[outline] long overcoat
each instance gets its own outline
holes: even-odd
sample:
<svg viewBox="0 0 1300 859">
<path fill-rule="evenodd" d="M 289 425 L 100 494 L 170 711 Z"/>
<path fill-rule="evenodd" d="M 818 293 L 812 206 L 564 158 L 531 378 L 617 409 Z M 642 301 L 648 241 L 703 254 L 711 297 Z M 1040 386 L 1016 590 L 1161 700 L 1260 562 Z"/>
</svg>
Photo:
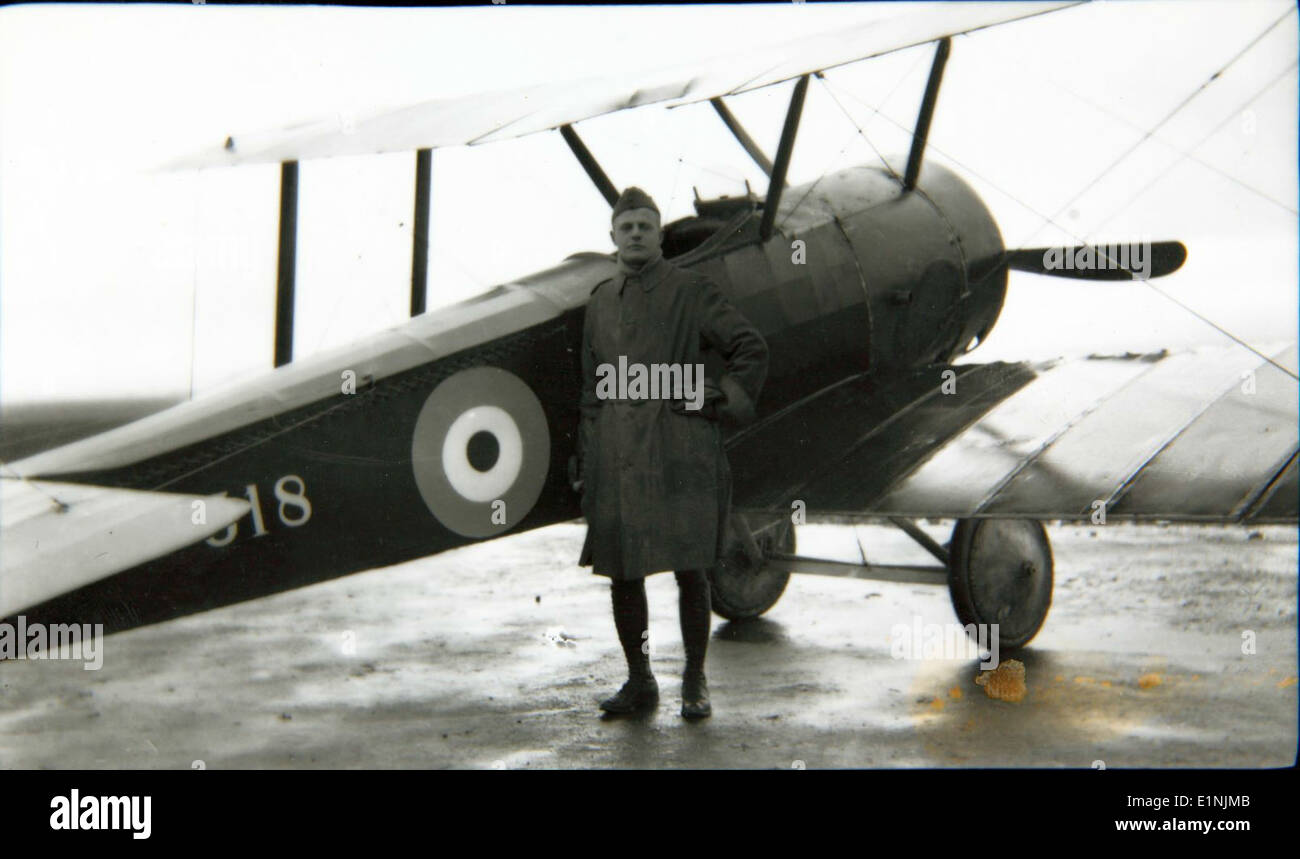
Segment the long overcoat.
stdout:
<svg viewBox="0 0 1300 859">
<path fill-rule="evenodd" d="M 659 255 L 636 270 L 620 261 L 618 274 L 596 286 L 586 308 L 582 348 L 583 386 L 578 470 L 583 482 L 583 511 L 589 525 L 580 565 L 592 565 L 594 573 L 621 580 L 639 579 L 653 572 L 710 568 L 715 564 L 723 542 L 730 498 L 730 477 L 719 419 L 742 424 L 751 419 L 767 370 L 767 346 L 761 335 L 731 304 L 708 277 L 674 266 Z M 613 391 L 598 383 L 598 375 L 620 367 L 663 365 L 694 368 L 704 366 L 704 407 L 693 411 L 683 398 L 648 397 L 643 390 Z"/>
</svg>

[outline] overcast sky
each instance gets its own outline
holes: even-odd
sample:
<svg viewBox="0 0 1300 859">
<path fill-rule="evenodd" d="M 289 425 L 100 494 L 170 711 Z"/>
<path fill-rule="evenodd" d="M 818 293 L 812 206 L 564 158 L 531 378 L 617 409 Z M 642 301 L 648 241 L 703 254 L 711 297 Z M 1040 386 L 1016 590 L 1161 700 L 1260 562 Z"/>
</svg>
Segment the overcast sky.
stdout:
<svg viewBox="0 0 1300 859">
<path fill-rule="evenodd" d="M 0 401 L 202 392 L 271 367 L 279 170 L 275 165 L 165 172 L 156 168 L 237 134 L 423 100 L 667 65 L 848 25 L 873 11 L 853 4 L 529 9 L 509 4 L 467 9 L 140 7 L 10 7 L 0 11 Z M 927 157 L 954 166 L 985 197 L 1009 246 L 1177 238 L 1190 248 L 1184 270 L 1156 284 L 1239 336 L 1260 345 L 1297 339 L 1297 24 L 1290 0 L 1094 3 L 957 38 L 946 71 Z M 608 209 L 555 131 L 502 143 L 434 152 L 429 291 L 432 308 L 554 264 L 575 250 L 608 250 Z M 414 153 L 308 161 L 301 166 L 296 355 L 300 357 L 403 322 L 409 302 Z M 1016 273 L 998 329 L 971 358 L 984 360 L 1225 343 L 1223 336 L 1144 285 L 1095 286 Z M 766 189 L 765 180 L 706 104 L 666 110 L 652 106 L 580 123 L 577 128 L 616 185 L 639 184 L 657 198 L 666 220 L 689 214 L 693 187 L 706 196 Z M 832 71 L 811 85 L 789 177 L 796 185 L 843 167 L 906 151 L 933 49 L 924 46 Z M 735 97 L 731 108 L 768 152 L 774 153 L 790 84 Z M 1174 109 L 1289 9 L 1290 16 L 1180 110 Z"/>
</svg>

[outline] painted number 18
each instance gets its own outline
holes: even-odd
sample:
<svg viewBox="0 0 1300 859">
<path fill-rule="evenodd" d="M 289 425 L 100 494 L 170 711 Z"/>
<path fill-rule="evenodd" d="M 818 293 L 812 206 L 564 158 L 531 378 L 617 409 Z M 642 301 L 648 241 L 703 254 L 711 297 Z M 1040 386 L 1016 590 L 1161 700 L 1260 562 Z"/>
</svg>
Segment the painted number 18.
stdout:
<svg viewBox="0 0 1300 859">
<path fill-rule="evenodd" d="M 278 479 L 274 485 L 274 495 L 277 502 L 276 514 L 279 522 L 288 527 L 299 527 L 310 519 L 312 512 L 310 501 L 306 497 L 305 482 L 298 475 L 287 475 Z M 256 484 L 245 485 L 245 494 L 250 503 L 254 538 L 268 533 L 260 496 Z M 230 546 L 238 534 L 238 522 L 227 527 L 223 532 L 208 539 L 207 544 L 216 547 Z"/>
</svg>

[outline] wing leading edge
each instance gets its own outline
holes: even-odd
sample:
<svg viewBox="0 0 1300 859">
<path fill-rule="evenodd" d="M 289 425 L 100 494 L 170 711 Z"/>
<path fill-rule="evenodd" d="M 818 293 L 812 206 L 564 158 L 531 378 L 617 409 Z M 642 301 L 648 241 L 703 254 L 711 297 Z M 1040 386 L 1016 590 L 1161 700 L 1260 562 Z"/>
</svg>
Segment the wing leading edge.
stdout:
<svg viewBox="0 0 1300 859">
<path fill-rule="evenodd" d="M 526 88 L 454 98 L 434 99 L 357 118 L 335 116 L 267 132 L 234 135 L 223 145 L 168 165 L 175 169 L 272 162 L 478 144 L 519 137 L 630 108 L 653 104 L 671 107 L 749 91 L 820 71 L 944 38 L 1076 5 L 1077 0 L 1069 2 L 933 3 L 902 12 L 881 10 L 858 26 L 786 41 L 769 49 L 753 49 L 707 62 L 632 73 L 606 73 L 586 80 L 550 82 Z"/>
<path fill-rule="evenodd" d="M 1297 515 L 1298 386 L 1295 380 L 1249 351 L 1233 348 L 1029 364 L 989 364 L 923 368 L 886 388 L 861 376 L 807 399 L 733 440 L 728 450 L 735 474 L 735 504 L 745 508 L 788 512 L 793 501 L 802 500 L 811 514 L 956 518 L 1011 517 L 1089 522 L 1103 504 L 1107 520 L 1225 523 L 1296 523 Z M 1298 352 L 1295 345 L 1273 356 L 1282 365 L 1295 366 Z"/>
<path fill-rule="evenodd" d="M 251 508 L 248 501 L 221 496 L 197 497 L 171 493 L 106 488 L 58 482 L 3 479 L 0 488 L 0 619 L 22 610 L 209 537 L 239 519 Z"/>
</svg>

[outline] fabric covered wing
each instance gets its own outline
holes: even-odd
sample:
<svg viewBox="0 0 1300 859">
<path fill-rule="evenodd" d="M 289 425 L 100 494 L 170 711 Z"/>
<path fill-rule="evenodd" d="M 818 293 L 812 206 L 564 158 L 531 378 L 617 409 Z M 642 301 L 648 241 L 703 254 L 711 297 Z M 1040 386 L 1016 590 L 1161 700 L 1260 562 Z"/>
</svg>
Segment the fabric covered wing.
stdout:
<svg viewBox="0 0 1300 859">
<path fill-rule="evenodd" d="M 0 483 L 0 618 L 8 617 L 23 609 L 209 537 L 243 516 L 249 509 L 248 501 L 220 496 L 199 497 L 168 493 L 106 488 L 57 482 L 4 479 Z M 196 501 L 203 501 L 202 516 L 197 515 Z"/>
<path fill-rule="evenodd" d="M 177 168 L 295 160 L 475 144 L 513 138 L 622 110 L 652 104 L 675 106 L 748 91 L 818 71 L 955 35 L 1069 6 L 1075 2 L 1006 2 L 1002 3 L 933 3 L 894 9 L 891 4 L 864 7 L 864 21 L 853 28 L 791 40 L 767 50 L 753 48 L 708 62 L 635 73 L 606 72 L 586 80 L 553 82 L 520 89 L 448 99 L 435 99 L 354 119 L 337 117 L 298 123 L 278 131 L 234 135 L 223 145 L 169 166 Z"/>
<path fill-rule="evenodd" d="M 1088 521 L 1103 503 L 1107 519 L 1234 523 L 1296 523 L 1297 515 L 1298 384 L 1295 379 L 1247 350 L 1236 348 L 1095 358 L 1037 364 L 990 364 L 924 368 L 887 385 L 860 376 L 811 397 L 730 440 L 728 452 L 734 475 L 734 502 L 738 508 L 790 512 L 793 501 L 802 500 L 808 513 L 908 517 L 1023 517 Z M 1298 354 L 1294 345 L 1271 356 L 1281 366 L 1295 368 Z"/>
</svg>

